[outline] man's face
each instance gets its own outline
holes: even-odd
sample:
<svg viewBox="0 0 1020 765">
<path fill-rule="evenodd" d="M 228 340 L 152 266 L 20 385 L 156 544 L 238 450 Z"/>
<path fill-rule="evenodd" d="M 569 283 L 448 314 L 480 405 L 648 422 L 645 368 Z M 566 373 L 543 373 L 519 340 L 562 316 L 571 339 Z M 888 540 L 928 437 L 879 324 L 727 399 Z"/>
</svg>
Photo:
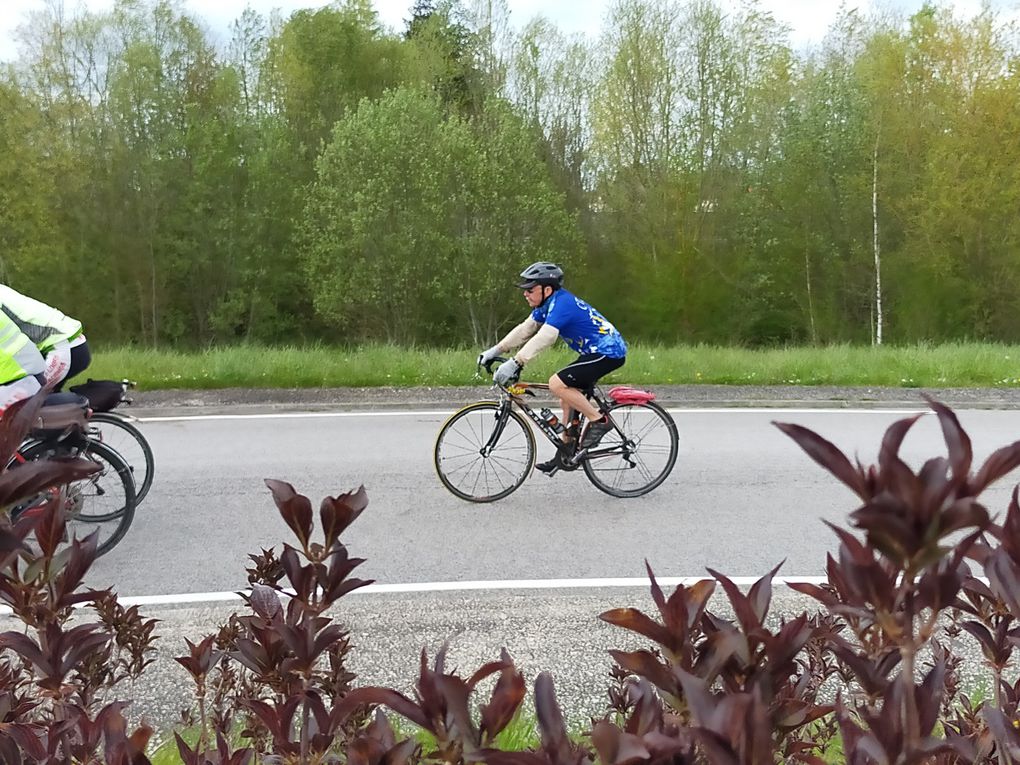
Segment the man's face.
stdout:
<svg viewBox="0 0 1020 765">
<path fill-rule="evenodd" d="M 546 289 L 552 289 L 543 285 L 536 285 L 530 288 L 523 289 L 524 296 L 530 307 L 535 308 L 539 306 L 543 301 L 545 297 L 544 293 Z"/>
</svg>

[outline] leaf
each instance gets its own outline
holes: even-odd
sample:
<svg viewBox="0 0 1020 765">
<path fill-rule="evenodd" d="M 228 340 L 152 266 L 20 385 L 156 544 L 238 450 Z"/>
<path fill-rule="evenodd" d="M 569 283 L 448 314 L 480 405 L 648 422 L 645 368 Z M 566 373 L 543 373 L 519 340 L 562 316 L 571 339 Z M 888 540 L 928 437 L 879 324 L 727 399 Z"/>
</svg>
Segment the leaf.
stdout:
<svg viewBox="0 0 1020 765">
<path fill-rule="evenodd" d="M 839 602 L 832 592 L 814 584 L 809 583 L 787 582 L 787 587 L 815 599 L 824 605 L 828 606 L 837 605 Z"/>
<path fill-rule="evenodd" d="M 701 646 L 700 654 L 695 664 L 695 671 L 699 677 L 708 682 L 713 681 L 727 663 L 735 657 L 741 665 L 746 665 L 750 658 L 746 636 L 741 633 L 733 627 L 727 627 L 709 636 Z"/>
<path fill-rule="evenodd" d="M 303 548 L 307 549 L 312 531 L 312 509 L 310 501 L 306 496 L 298 494 L 291 484 L 273 479 L 263 479 L 269 489 L 284 521 L 288 525 L 298 538 Z"/>
<path fill-rule="evenodd" d="M 737 586 L 727 577 L 711 568 L 707 568 L 708 572 L 719 581 L 728 597 L 745 635 L 749 635 L 754 631 L 761 628 L 761 622 L 747 598 L 742 594 Z M 766 594 L 770 594 L 770 589 Z"/>
<path fill-rule="evenodd" d="M 9 464 L 30 431 L 37 423 L 39 411 L 51 390 L 51 386 L 46 386 L 31 397 L 11 404 L 5 409 L 0 417 L 0 459 L 5 467 Z"/>
<path fill-rule="evenodd" d="M 90 460 L 44 458 L 18 464 L 0 474 L 0 506 L 9 506 L 33 497 L 46 490 L 82 480 L 98 472 L 102 466 Z"/>
<path fill-rule="evenodd" d="M 537 676 L 535 684 L 535 705 L 543 747 L 551 755 L 559 762 L 565 762 L 570 749 L 568 736 L 562 712 L 556 699 L 552 676 L 547 672 L 542 672 Z"/>
<path fill-rule="evenodd" d="M 1014 618 L 1020 619 L 1020 568 L 1009 557 L 1001 547 L 991 555 L 984 568 L 991 589 L 1004 603 L 1009 609 Z"/>
<path fill-rule="evenodd" d="M 331 717 L 334 727 L 338 727 L 358 708 L 369 705 L 383 705 L 417 725 L 426 730 L 433 731 L 432 721 L 427 718 L 420 707 L 407 697 L 394 690 L 380 687 L 364 687 L 354 689 L 341 699 L 334 707 Z"/>
<path fill-rule="evenodd" d="M 972 527 L 981 530 L 985 529 L 991 521 L 987 510 L 981 503 L 970 497 L 965 497 L 956 501 L 942 513 L 941 523 L 939 530 L 939 539 L 959 530 Z"/>
<path fill-rule="evenodd" d="M 1016 441 L 995 451 L 987 458 L 969 485 L 970 490 L 974 495 L 978 495 L 986 488 L 1015 469 L 1020 465 L 1020 441 Z"/>
<path fill-rule="evenodd" d="M 896 462 L 903 464 L 898 455 L 903 440 L 911 428 L 923 414 L 923 413 L 894 422 L 889 426 L 884 435 L 879 452 L 879 465 L 885 470 L 887 465 Z"/>
<path fill-rule="evenodd" d="M 709 682 L 677 668 L 676 673 L 683 692 L 683 696 L 686 701 L 695 722 L 700 726 L 706 726 L 710 724 L 716 705 L 709 690 Z"/>
<path fill-rule="evenodd" d="M 645 636 L 661 646 L 672 648 L 674 643 L 672 634 L 662 625 L 652 619 L 638 609 L 630 608 L 621 608 L 604 612 L 598 616 L 603 621 Z"/>
<path fill-rule="evenodd" d="M 493 740 L 512 720 L 523 702 L 526 692 L 526 688 L 523 674 L 517 671 L 512 662 L 508 653 L 503 648 L 502 659 L 505 666 L 493 689 L 489 703 L 483 706 L 480 713 L 481 721 L 480 730 L 489 741 Z"/>
<path fill-rule="evenodd" d="M 591 739 L 599 753 L 601 762 L 607 765 L 634 765 L 651 759 L 651 753 L 640 737 L 620 730 L 605 720 L 597 724 L 592 732 Z"/>
<path fill-rule="evenodd" d="M 675 697 L 679 697 L 680 691 L 676 678 L 668 667 L 664 666 L 660 660 L 649 651 L 624 652 L 612 649 L 608 652 L 618 664 L 629 672 L 645 679 L 657 687 Z"/>
<path fill-rule="evenodd" d="M 762 577 L 753 584 L 748 595 L 748 601 L 759 623 L 763 623 L 768 613 L 772 595 L 772 581 L 776 574 L 782 566 L 785 560 L 777 565 L 766 575 Z"/>
<path fill-rule="evenodd" d="M 930 407 L 935 411 L 939 419 L 948 449 L 950 462 L 954 476 L 959 480 L 966 480 L 969 476 L 973 455 L 970 439 L 960 424 L 954 412 L 943 404 L 931 398 L 926 396 Z"/>
<path fill-rule="evenodd" d="M 250 603 L 255 612 L 260 616 L 271 621 L 275 619 L 283 614 L 283 608 L 278 593 L 269 587 L 257 583 L 253 585 Z"/>
<path fill-rule="evenodd" d="M 360 486 L 355 492 L 342 494 L 337 497 L 327 497 L 323 499 L 320 508 L 320 522 L 325 535 L 325 544 L 327 549 L 331 549 L 339 540 L 342 533 L 354 522 L 367 506 L 368 500 L 364 486 Z"/>
<path fill-rule="evenodd" d="M 847 486 L 863 500 L 869 499 L 867 486 L 862 475 L 836 446 L 807 428 L 794 424 L 774 422 L 772 423 L 790 437 L 803 449 L 808 456 Z"/>
</svg>

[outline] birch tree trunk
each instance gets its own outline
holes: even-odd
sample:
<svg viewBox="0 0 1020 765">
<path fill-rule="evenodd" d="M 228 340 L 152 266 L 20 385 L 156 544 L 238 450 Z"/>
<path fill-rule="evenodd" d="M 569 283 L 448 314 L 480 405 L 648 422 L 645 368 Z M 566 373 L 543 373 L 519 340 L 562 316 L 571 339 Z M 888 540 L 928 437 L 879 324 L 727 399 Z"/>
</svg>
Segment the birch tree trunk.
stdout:
<svg viewBox="0 0 1020 765">
<path fill-rule="evenodd" d="M 881 280 L 881 262 L 879 242 L 879 230 L 877 200 L 878 165 L 877 165 L 880 134 L 880 130 L 876 137 L 873 154 L 872 214 L 873 218 L 873 243 L 875 278 L 874 309 L 875 319 L 873 339 L 873 345 L 881 345 L 883 340 L 883 318 Z"/>
</svg>

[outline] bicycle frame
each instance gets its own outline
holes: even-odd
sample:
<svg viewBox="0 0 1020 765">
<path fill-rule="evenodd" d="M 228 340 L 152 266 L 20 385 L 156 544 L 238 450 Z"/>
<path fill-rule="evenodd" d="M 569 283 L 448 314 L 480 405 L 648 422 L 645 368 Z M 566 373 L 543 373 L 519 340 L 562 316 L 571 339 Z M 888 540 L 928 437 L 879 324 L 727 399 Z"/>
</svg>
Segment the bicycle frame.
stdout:
<svg viewBox="0 0 1020 765">
<path fill-rule="evenodd" d="M 501 407 L 498 424 L 482 451 L 483 456 L 487 456 L 498 442 L 509 416 L 510 408 L 515 405 L 545 436 L 557 449 L 564 449 L 565 445 L 560 436 L 529 404 L 523 397 L 537 391 L 549 391 L 549 385 L 544 383 L 523 382 L 519 381 L 505 387 L 494 383 L 494 387 L 499 392 Z M 568 455 L 567 463 L 572 467 L 576 467 L 583 460 L 612 454 L 622 449 L 625 458 L 629 460 L 629 453 L 632 447 L 631 442 L 624 437 L 621 444 L 604 449 L 588 449 L 582 448 Z M 590 397 L 600 409 L 608 409 L 608 404 L 597 385 L 590 391 Z M 610 415 L 609 420 L 615 430 L 624 436 Z M 585 418 L 583 414 L 574 410 L 582 426 Z"/>
</svg>

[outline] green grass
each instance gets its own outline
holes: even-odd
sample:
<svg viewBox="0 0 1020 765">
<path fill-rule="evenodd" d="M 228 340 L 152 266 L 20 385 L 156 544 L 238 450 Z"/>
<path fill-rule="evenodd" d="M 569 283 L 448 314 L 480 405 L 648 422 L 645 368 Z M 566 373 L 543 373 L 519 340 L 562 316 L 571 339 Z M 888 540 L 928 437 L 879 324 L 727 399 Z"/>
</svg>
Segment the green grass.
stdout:
<svg viewBox="0 0 1020 765">
<path fill-rule="evenodd" d="M 632 345 L 626 366 L 607 378 L 607 382 L 627 382 L 640 385 L 691 384 L 812 385 L 919 387 L 1020 387 L 1020 345 L 957 343 L 940 345 L 864 347 L 845 345 L 754 350 L 729 347 Z M 477 348 L 444 349 L 406 348 L 380 345 L 349 348 L 323 346 L 273 347 L 244 345 L 189 352 L 132 348 L 94 349 L 92 365 L 82 377 L 134 379 L 144 389 L 279 388 L 381 386 L 443 386 L 481 384 L 475 376 Z M 538 357 L 527 369 L 527 379 L 544 380 L 574 356 L 561 346 Z"/>
<path fill-rule="evenodd" d="M 536 716 L 532 713 L 523 713 L 519 711 L 512 721 L 496 738 L 495 746 L 502 751 L 523 751 L 538 747 L 540 743 Z M 436 742 L 432 735 L 394 714 L 389 718 L 398 739 L 413 738 L 427 751 L 435 748 Z M 161 745 L 148 755 L 152 765 L 182 765 L 182 761 L 172 734 L 166 737 Z M 194 746 L 198 737 L 198 730 L 188 730 L 181 734 L 190 746 Z M 245 742 L 235 741 L 233 746 L 241 746 Z"/>
<path fill-rule="evenodd" d="M 147 754 L 152 765 L 182 765 L 182 761 L 174 738 L 171 733 L 158 748 Z M 188 732 L 182 734 L 189 746 L 194 746 L 197 739 L 197 733 L 193 734 Z"/>
<path fill-rule="evenodd" d="M 537 748 L 541 743 L 538 727 L 537 718 L 533 713 L 519 711 L 506 727 L 497 736 L 494 743 L 494 748 L 507 752 L 517 752 Z M 405 738 L 414 738 L 426 752 L 434 750 L 437 744 L 434 735 L 410 723 L 396 715 L 390 715 L 389 719 L 398 740 Z"/>
</svg>

